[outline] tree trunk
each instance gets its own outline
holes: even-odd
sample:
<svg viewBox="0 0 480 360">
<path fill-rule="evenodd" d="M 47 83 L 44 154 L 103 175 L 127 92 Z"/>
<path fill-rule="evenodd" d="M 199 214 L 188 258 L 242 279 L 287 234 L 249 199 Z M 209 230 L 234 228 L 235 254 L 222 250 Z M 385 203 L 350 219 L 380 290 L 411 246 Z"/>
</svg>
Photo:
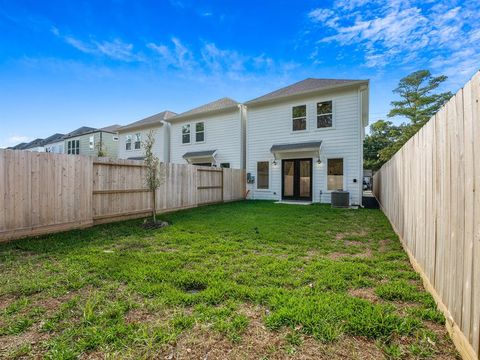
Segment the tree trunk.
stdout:
<svg viewBox="0 0 480 360">
<path fill-rule="evenodd" d="M 153 221 L 155 224 L 156 220 L 156 190 L 152 190 L 152 205 L 153 203 L 152 210 Z"/>
</svg>

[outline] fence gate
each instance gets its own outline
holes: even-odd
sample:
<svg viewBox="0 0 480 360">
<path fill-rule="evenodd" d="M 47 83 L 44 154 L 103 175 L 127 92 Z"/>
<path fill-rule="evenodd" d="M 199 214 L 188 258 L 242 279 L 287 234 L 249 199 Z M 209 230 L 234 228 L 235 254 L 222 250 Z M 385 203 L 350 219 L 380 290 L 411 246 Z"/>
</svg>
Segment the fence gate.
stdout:
<svg viewBox="0 0 480 360">
<path fill-rule="evenodd" d="M 197 205 L 223 202 L 223 169 L 202 167 L 197 167 Z"/>
</svg>

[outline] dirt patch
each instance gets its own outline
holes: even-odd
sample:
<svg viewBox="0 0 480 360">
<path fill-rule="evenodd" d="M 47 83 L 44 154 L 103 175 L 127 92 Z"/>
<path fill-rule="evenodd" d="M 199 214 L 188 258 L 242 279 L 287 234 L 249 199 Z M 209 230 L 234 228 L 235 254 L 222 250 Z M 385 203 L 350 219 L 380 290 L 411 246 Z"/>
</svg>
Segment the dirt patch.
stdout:
<svg viewBox="0 0 480 360">
<path fill-rule="evenodd" d="M 377 303 L 381 301 L 380 300 L 375 293 L 375 289 L 373 288 L 360 288 L 356 289 L 352 289 L 348 291 L 349 295 L 367 300 L 373 303 Z"/>
<path fill-rule="evenodd" d="M 330 344 L 323 344 L 312 338 L 306 338 L 302 346 L 298 350 L 298 354 L 290 358 L 297 359 L 323 359 L 327 360 L 354 359 L 364 360 L 371 359 L 384 359 L 385 357 L 380 349 L 376 346 L 375 342 L 361 337 L 355 337 L 345 336 Z"/>
<path fill-rule="evenodd" d="M 338 252 L 333 252 L 328 254 L 327 257 L 332 260 L 337 260 L 350 257 L 351 258 L 368 258 L 372 257 L 372 250 L 368 248 L 363 250 L 365 251 L 364 252 L 353 254 L 344 253 Z"/>
<path fill-rule="evenodd" d="M 239 310 L 249 318 L 249 326 L 242 335 L 242 340 L 237 343 L 233 343 L 220 334 L 211 330 L 207 326 L 198 324 L 189 332 L 181 336 L 175 344 L 167 348 L 161 358 L 173 360 L 186 359 L 206 359 L 210 360 L 239 359 L 257 359 L 268 358 L 269 360 L 278 359 L 323 359 L 327 360 L 352 359 L 380 359 L 384 357 L 381 351 L 374 342 L 358 337 L 344 337 L 331 344 L 324 344 L 309 336 L 302 336 L 302 344 L 298 346 L 291 346 L 286 340 L 286 336 L 290 330 L 286 329 L 277 332 L 268 330 L 264 325 L 263 318 L 266 310 L 260 306 L 246 305 Z"/>
<path fill-rule="evenodd" d="M 368 234 L 368 232 L 364 230 L 359 230 L 361 231 L 353 232 L 348 232 L 338 233 L 335 235 L 335 239 L 338 240 L 342 240 L 351 237 L 366 237 Z"/>
<path fill-rule="evenodd" d="M 15 296 L 11 295 L 5 295 L 0 297 L 0 312 L 6 309 L 11 303 L 15 301 Z"/>
<path fill-rule="evenodd" d="M 22 346 L 30 345 L 34 349 L 28 354 L 31 356 L 37 351 L 33 350 L 41 344 L 40 343 L 48 339 L 51 336 L 47 333 L 40 333 L 36 330 L 30 330 L 18 335 L 0 336 L 0 358 L 8 358 L 8 355 L 17 349 Z"/>
<path fill-rule="evenodd" d="M 382 252 L 386 252 L 388 245 L 392 242 L 389 239 L 379 240 L 379 251 Z"/>
</svg>

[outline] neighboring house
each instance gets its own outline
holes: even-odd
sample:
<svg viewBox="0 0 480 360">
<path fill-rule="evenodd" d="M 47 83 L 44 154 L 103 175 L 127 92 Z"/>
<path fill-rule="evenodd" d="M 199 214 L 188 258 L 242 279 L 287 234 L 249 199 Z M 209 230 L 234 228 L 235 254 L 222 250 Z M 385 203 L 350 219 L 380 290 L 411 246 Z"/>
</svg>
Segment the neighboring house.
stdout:
<svg viewBox="0 0 480 360">
<path fill-rule="evenodd" d="M 186 163 L 198 165 L 238 168 L 245 168 L 245 128 L 246 114 L 244 106 L 229 98 L 223 98 L 180 114 L 168 120 L 171 124 L 170 159 L 172 163 Z"/>
<path fill-rule="evenodd" d="M 147 135 L 150 131 L 154 131 L 155 137 L 155 142 L 153 148 L 154 154 L 158 157 L 161 162 L 169 162 L 169 130 L 170 124 L 164 121 L 177 114 L 170 111 L 164 111 L 162 112 L 124 126 L 118 129 L 119 141 L 118 157 L 122 159 L 131 159 L 140 160 L 144 158 L 145 152 L 143 143 Z"/>
<path fill-rule="evenodd" d="M 64 136 L 64 153 L 69 154 L 92 156 L 98 156 L 101 149 L 105 157 L 117 158 L 118 152 L 118 138 L 117 131 L 120 126 L 118 125 L 113 125 L 111 126 L 99 129 L 88 127 L 82 127 Z"/>
<path fill-rule="evenodd" d="M 23 148 L 27 145 L 29 144 L 24 142 L 22 143 L 20 143 L 12 147 L 6 149 L 17 150 L 23 150 Z"/>
<path fill-rule="evenodd" d="M 342 190 L 350 192 L 350 205 L 361 205 L 363 170 L 363 143 L 365 128 L 368 124 L 369 80 L 307 79 L 302 81 L 246 102 L 248 116 L 247 127 L 247 189 L 251 199 L 292 200 L 299 200 L 330 203 L 332 190 Z"/>
<path fill-rule="evenodd" d="M 57 153 L 61 154 L 64 153 L 64 134 L 57 133 L 45 139 L 43 142 L 44 151 L 46 152 L 53 153 Z"/>
<path fill-rule="evenodd" d="M 44 152 L 44 146 L 43 148 L 44 139 L 38 138 L 23 146 L 21 150 L 24 150 L 38 152 Z"/>
</svg>

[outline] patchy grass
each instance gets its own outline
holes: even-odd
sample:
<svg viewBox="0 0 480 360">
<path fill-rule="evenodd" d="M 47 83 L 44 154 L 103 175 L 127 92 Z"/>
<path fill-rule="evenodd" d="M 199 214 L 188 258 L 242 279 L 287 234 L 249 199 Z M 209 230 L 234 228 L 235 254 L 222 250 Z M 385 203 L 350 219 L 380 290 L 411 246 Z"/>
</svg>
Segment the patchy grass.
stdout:
<svg viewBox="0 0 480 360">
<path fill-rule="evenodd" d="M 0 245 L 0 357 L 68 359 L 79 358 L 206 358 L 212 359 L 239 358 L 323 358 L 327 359 L 358 358 L 456 358 L 456 352 L 443 327 L 444 318 L 436 309 L 432 298 L 422 289 L 419 277 L 413 270 L 386 218 L 377 210 L 350 210 L 332 209 L 327 205 L 297 206 L 250 201 L 193 209 L 161 216 L 172 225 L 155 231 L 141 228 L 142 220 L 129 221 Z"/>
</svg>

